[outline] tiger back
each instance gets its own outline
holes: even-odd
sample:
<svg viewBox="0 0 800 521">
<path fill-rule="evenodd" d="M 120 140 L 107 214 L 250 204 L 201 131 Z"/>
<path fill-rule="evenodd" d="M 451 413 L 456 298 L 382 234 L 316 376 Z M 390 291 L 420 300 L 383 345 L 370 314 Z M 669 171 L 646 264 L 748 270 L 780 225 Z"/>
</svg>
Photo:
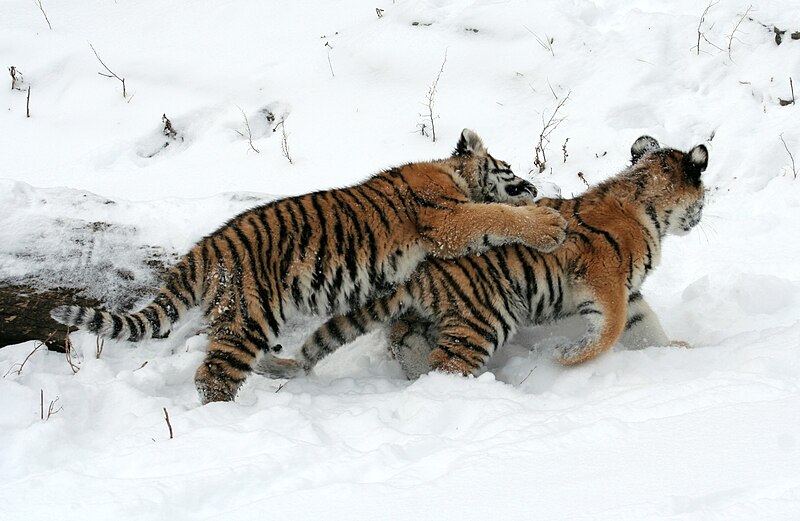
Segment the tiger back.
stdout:
<svg viewBox="0 0 800 521">
<path fill-rule="evenodd" d="M 287 318 L 299 313 L 324 314 L 345 312 L 405 281 L 429 254 L 447 259 L 515 241 L 546 252 L 555 248 L 563 241 L 565 221 L 556 211 L 528 204 L 536 194 L 534 186 L 515 176 L 507 164 L 491 156 L 476 133 L 465 128 L 451 157 L 442 160 L 409 164 L 390 169 L 348 188 L 329 190 L 279 200 L 245 211 L 199 242 L 167 273 L 165 284 L 152 302 L 137 313 L 117 314 L 97 309 L 66 305 L 55 309 L 50 314 L 61 323 L 85 328 L 99 336 L 130 341 L 165 336 L 190 307 L 201 307 L 206 322 L 209 342 L 207 354 L 194 379 L 202 402 L 232 400 L 253 368 L 259 361 L 280 364 L 273 354 L 280 331 Z"/>
<path fill-rule="evenodd" d="M 659 261 L 663 238 L 669 234 L 684 235 L 701 220 L 705 192 L 700 176 L 707 166 L 708 154 L 706 147 L 700 144 L 687 153 L 662 147 L 652 138 L 644 135 L 632 145 L 632 166 L 574 199 L 541 199 L 539 204 L 558 210 L 568 223 L 567 238 L 561 247 L 550 253 L 536 251 L 521 244 L 511 244 L 455 260 L 431 259 L 421 264 L 410 280 L 393 292 L 345 315 L 333 317 L 307 338 L 293 371 L 288 364 L 280 367 L 280 376 L 295 376 L 309 371 L 321 358 L 366 332 L 389 322 L 389 346 L 411 379 L 432 369 L 469 375 L 480 370 L 492 354 L 514 334 L 520 325 L 544 324 L 577 314 L 586 321 L 586 333 L 575 341 L 558 346 L 557 357 L 565 366 L 585 362 L 608 350 L 617 340 L 633 348 L 669 344 L 669 340 L 641 292 L 642 283 Z"/>
</svg>

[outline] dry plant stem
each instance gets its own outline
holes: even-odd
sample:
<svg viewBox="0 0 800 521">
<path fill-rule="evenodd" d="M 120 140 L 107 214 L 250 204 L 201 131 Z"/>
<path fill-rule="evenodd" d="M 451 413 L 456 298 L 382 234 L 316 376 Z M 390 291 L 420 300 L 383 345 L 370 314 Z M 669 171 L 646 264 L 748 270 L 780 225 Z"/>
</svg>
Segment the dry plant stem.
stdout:
<svg viewBox="0 0 800 521">
<path fill-rule="evenodd" d="M 169 416 L 166 408 L 163 408 L 164 416 L 168 427 L 170 440 L 171 439 L 173 439 L 173 430 L 172 426 L 170 422 Z"/>
<path fill-rule="evenodd" d="M 96 338 L 96 352 L 95 350 L 96 359 L 99 359 L 102 353 L 104 346 L 104 339 L 101 339 L 98 335 Z"/>
<path fill-rule="evenodd" d="M 554 130 L 558 127 L 564 118 L 555 119 L 559 111 L 568 100 L 571 92 L 560 101 L 547 121 L 544 121 L 544 114 L 542 118 L 543 122 L 543 127 L 540 133 L 538 143 L 535 148 L 535 154 L 534 165 L 538 168 L 539 174 L 545 171 L 547 159 L 545 150 L 549 142 L 549 137 Z"/>
<path fill-rule="evenodd" d="M 782 106 L 792 105 L 796 103 L 795 98 L 793 87 L 793 81 L 791 77 L 790 76 L 789 81 L 790 85 L 791 99 L 787 100 L 784 100 L 778 97 L 778 101 L 781 107 Z"/>
<path fill-rule="evenodd" d="M 329 49 L 327 56 L 328 61 L 330 70 L 331 72 L 332 78 L 335 78 L 335 75 L 330 56 L 330 51 Z"/>
<path fill-rule="evenodd" d="M 21 375 L 22 369 L 23 371 L 24 366 L 32 356 L 34 354 L 42 347 L 46 344 L 42 342 L 38 342 L 35 346 L 33 350 L 26 356 L 22 363 L 18 364 L 19 366 L 15 371 L 18 376 Z M 11 373 L 14 370 L 12 366 L 9 370 L 4 376 L 4 377 Z M 47 340 L 51 340 L 52 334 L 51 335 Z"/>
<path fill-rule="evenodd" d="M 797 168 L 796 167 L 794 158 L 791 152 L 790 151 L 788 146 L 783 137 L 783 136 L 782 132 L 779 136 L 783 144 L 786 151 L 790 158 L 792 167 L 793 178 L 796 179 L 798 174 Z"/>
<path fill-rule="evenodd" d="M 50 30 L 52 30 L 52 26 L 44 9 L 41 0 L 34 0 L 36 4 L 42 13 Z"/>
<path fill-rule="evenodd" d="M 74 375 L 80 370 L 79 365 L 75 364 L 72 359 L 72 345 L 68 335 L 65 340 L 64 351 L 67 362 Z"/>
<path fill-rule="evenodd" d="M 543 40 L 535 33 L 528 27 L 523 25 L 524 28 L 533 35 L 541 47 L 547 51 L 551 53 L 552 56 L 554 56 L 554 50 L 553 48 L 554 38 L 550 37 L 545 33 L 545 40 Z"/>
<path fill-rule="evenodd" d="M 260 153 L 260 151 L 254 147 L 252 137 L 252 133 L 251 128 L 249 124 L 249 121 L 244 110 L 240 107 L 238 107 L 243 116 L 245 123 L 247 134 L 246 136 L 240 132 L 236 132 L 245 137 L 247 137 L 250 148 L 256 152 L 256 153 Z"/>
<path fill-rule="evenodd" d="M 98 74 L 105 77 L 114 78 L 118 79 L 121 82 L 123 91 L 123 98 L 127 98 L 125 79 L 120 77 L 109 68 L 102 60 L 99 56 L 97 52 L 94 48 L 91 43 L 89 43 L 90 47 L 98 60 L 101 64 L 108 72 L 108 74 L 98 72 Z"/>
<path fill-rule="evenodd" d="M 719 3 L 719 0 L 713 1 L 708 4 L 702 14 L 698 25 L 697 32 L 697 55 L 701 54 L 700 53 L 700 42 L 701 38 L 705 39 L 708 43 L 708 40 L 704 36 L 701 30 L 702 25 L 705 20 L 705 18 L 709 11 L 712 7 Z"/>
<path fill-rule="evenodd" d="M 428 110 L 427 116 L 430 122 L 432 142 L 436 142 L 435 121 L 434 110 L 435 98 L 438 87 L 438 83 L 443 72 L 447 58 L 447 50 L 445 53 L 443 61 L 439 71 L 434 81 L 430 86 L 427 95 L 427 101 L 426 105 Z"/>
<path fill-rule="evenodd" d="M 282 155 L 287 159 L 290 164 L 294 164 L 290 154 L 288 143 L 288 135 L 285 129 L 285 120 L 281 120 L 278 124 L 273 130 L 273 132 L 277 130 L 280 126 L 282 135 L 281 142 Z"/>
<path fill-rule="evenodd" d="M 27 90 L 26 107 L 26 117 L 30 119 L 30 96 L 31 88 L 29 85 Z"/>
<path fill-rule="evenodd" d="M 19 81 L 17 78 L 17 70 L 15 66 L 10 66 L 9 69 L 10 75 L 12 79 L 11 87 L 11 91 L 12 90 L 18 89 L 17 85 L 17 81 Z"/>
<path fill-rule="evenodd" d="M 732 43 L 734 36 L 743 20 L 747 17 L 752 8 L 752 5 L 750 5 L 742 16 L 738 21 L 734 27 L 732 32 L 729 38 L 727 48 L 728 56 L 732 61 L 731 51 Z"/>
</svg>

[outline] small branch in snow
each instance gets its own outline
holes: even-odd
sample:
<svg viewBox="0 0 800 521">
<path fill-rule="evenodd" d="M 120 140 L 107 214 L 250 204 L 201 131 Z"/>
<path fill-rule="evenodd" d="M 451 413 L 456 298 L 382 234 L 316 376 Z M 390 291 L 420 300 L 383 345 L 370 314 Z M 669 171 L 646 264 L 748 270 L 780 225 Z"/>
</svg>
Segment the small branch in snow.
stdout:
<svg viewBox="0 0 800 521">
<path fill-rule="evenodd" d="M 281 145 L 282 155 L 287 159 L 290 164 L 294 164 L 290 153 L 288 142 L 288 135 L 286 131 L 285 124 L 285 119 L 282 119 L 276 126 L 273 130 L 274 133 L 280 126 L 282 136 L 281 141 Z"/>
<path fill-rule="evenodd" d="M 11 90 L 21 90 L 20 85 L 23 80 L 23 76 L 19 70 L 14 66 L 9 66 L 9 70 L 12 81 L 11 86 Z"/>
<path fill-rule="evenodd" d="M 377 8 L 375 9 L 378 19 L 379 19 L 383 17 L 384 9 Z"/>
<path fill-rule="evenodd" d="M 50 30 L 52 30 L 53 29 L 46 12 L 45 11 L 42 4 L 42 0 L 34 0 L 34 2 L 38 7 L 42 13 Z"/>
<path fill-rule="evenodd" d="M 73 360 L 73 353 L 72 344 L 69 338 L 69 331 L 67 328 L 67 337 L 65 338 L 64 347 L 65 358 L 66 358 L 68 365 L 75 375 L 80 369 L 80 365 L 75 363 Z"/>
<path fill-rule="evenodd" d="M 712 1 L 706 6 L 706 7 L 701 16 L 700 20 L 698 24 L 697 33 L 697 45 L 696 43 L 697 55 L 701 54 L 700 53 L 700 46 L 701 38 L 710 44 L 711 43 L 705 36 L 701 29 L 704 22 L 706 16 L 711 8 L 718 4 L 720 0 Z"/>
<path fill-rule="evenodd" d="M 791 77 L 790 76 L 789 80 L 791 96 L 791 100 L 784 100 L 780 98 L 778 98 L 779 104 L 782 106 L 792 105 L 795 104 L 795 97 L 793 87 L 793 82 Z"/>
<path fill-rule="evenodd" d="M 554 38 L 549 36 L 545 33 L 545 40 L 542 39 L 535 33 L 529 28 L 527 26 L 523 25 L 524 28 L 533 35 L 541 47 L 547 51 L 551 53 L 552 56 L 555 56 L 553 46 Z"/>
<path fill-rule="evenodd" d="M 26 117 L 30 119 L 30 97 L 31 89 L 30 84 L 27 89 L 26 106 Z"/>
<path fill-rule="evenodd" d="M 91 43 L 89 43 L 90 47 L 98 60 L 108 73 L 109 74 L 105 74 L 101 72 L 98 72 L 99 75 L 110 78 L 116 78 L 121 82 L 123 91 L 123 98 L 127 98 L 126 86 L 125 79 L 120 77 L 115 73 L 104 63 Z"/>
<path fill-rule="evenodd" d="M 56 410 L 55 407 L 60 397 L 56 397 L 54 400 L 50 401 L 47 412 L 47 414 L 45 417 L 44 406 L 44 393 L 43 389 L 40 389 L 40 417 L 43 422 L 49 420 L 52 415 L 57 413 L 61 411 L 64 407 L 60 407 Z"/>
<path fill-rule="evenodd" d="M 166 423 L 168 427 L 170 440 L 171 439 L 173 439 L 173 429 L 170 421 L 168 412 L 166 408 L 164 406 L 163 410 Z"/>
<path fill-rule="evenodd" d="M 569 136 L 562 145 L 563 159 L 563 163 L 566 163 L 569 155 L 567 149 L 567 144 L 569 140 Z"/>
<path fill-rule="evenodd" d="M 15 372 L 19 376 L 28 360 L 42 347 L 46 344 L 43 342 L 37 342 L 34 348 L 26 357 L 21 363 L 12 365 L 12 367 L 5 373 L 4 378 L 10 374 L 10 373 Z M 51 334 L 48 340 L 52 337 L 54 333 Z"/>
<path fill-rule="evenodd" d="M 517 385 L 518 386 L 525 382 L 531 375 L 533 372 L 537 367 L 538 366 L 534 366 L 530 371 Z"/>
<path fill-rule="evenodd" d="M 535 149 L 535 155 L 534 164 L 538 169 L 539 173 L 545 172 L 547 159 L 546 156 L 546 148 L 550 141 L 549 138 L 553 131 L 563 122 L 565 118 L 556 118 L 559 111 L 569 99 L 571 91 L 560 101 L 547 121 L 545 121 L 545 115 L 542 116 L 543 127 L 539 135 L 539 139 Z"/>
<path fill-rule="evenodd" d="M 251 128 L 249 124 L 249 121 L 246 114 L 242 108 L 237 106 L 242 114 L 243 118 L 244 118 L 247 135 L 243 134 L 242 132 L 236 131 L 239 135 L 248 139 L 249 147 L 257 153 L 261 152 L 253 146 L 252 133 Z"/>
<path fill-rule="evenodd" d="M 429 87 L 426 97 L 426 101 L 425 105 L 427 109 L 427 114 L 419 114 L 419 116 L 426 118 L 430 124 L 430 134 L 433 142 L 436 142 L 435 121 L 439 117 L 434 114 L 435 97 L 437 93 L 438 83 L 443 72 L 447 58 L 447 51 L 445 51 L 443 62 L 435 79 Z M 425 129 L 427 123 L 419 124 L 421 134 L 426 136 Z"/>
<path fill-rule="evenodd" d="M 580 170 L 577 174 L 577 175 L 581 181 L 585 184 L 588 189 L 590 185 L 589 184 L 585 178 L 585 176 L 582 171 L 581 173 Z"/>
<path fill-rule="evenodd" d="M 729 37 L 727 49 L 729 59 L 732 61 L 731 51 L 732 43 L 734 36 L 743 20 L 744 20 L 752 9 L 752 5 L 749 5 L 742 17 L 738 21 L 734 27 L 732 32 Z"/>
<path fill-rule="evenodd" d="M 798 172 L 796 167 L 794 158 L 788 146 L 783 137 L 783 136 L 782 132 L 779 137 L 783 144 L 790 158 L 791 162 L 793 177 L 795 179 L 797 178 Z"/>
</svg>

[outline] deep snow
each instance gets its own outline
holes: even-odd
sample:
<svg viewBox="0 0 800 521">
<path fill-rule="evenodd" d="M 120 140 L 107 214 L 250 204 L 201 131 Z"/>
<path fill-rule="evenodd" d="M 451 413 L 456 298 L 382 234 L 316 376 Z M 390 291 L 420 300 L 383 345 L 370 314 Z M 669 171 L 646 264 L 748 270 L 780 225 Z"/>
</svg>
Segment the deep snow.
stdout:
<svg viewBox="0 0 800 521">
<path fill-rule="evenodd" d="M 463 127 L 475 128 L 493 152 L 524 175 L 532 169 L 541 125 L 568 94 L 547 150 L 547 169 L 533 180 L 571 195 L 600 180 L 623 167 L 634 138 L 646 133 L 683 150 L 701 142 L 709 145 L 708 202 L 702 225 L 687 237 L 667 239 L 662 263 L 644 287 L 668 334 L 694 347 L 654 347 L 634 352 L 618 349 L 578 368 L 561 368 L 552 359 L 553 329 L 524 330 L 491 361 L 489 372 L 472 379 L 436 374 L 405 382 L 379 334 L 364 337 L 321 363 L 313 376 L 286 382 L 252 377 L 235 403 L 200 406 L 191 380 L 206 345 L 191 319 L 167 339 L 134 344 L 107 342 L 98 360 L 92 336 L 74 333 L 76 374 L 62 355 L 39 349 L 17 370 L 36 345 L 32 342 L 0 349 L 0 516 L 10 520 L 65 519 L 598 519 L 800 519 L 800 241 L 797 237 L 800 191 L 789 153 L 800 163 L 799 108 L 778 101 L 791 99 L 790 76 L 800 96 L 800 43 L 788 34 L 800 30 L 800 4 L 773 2 L 752 3 L 727 1 L 712 5 L 702 25 L 701 53 L 694 48 L 704 2 L 521 1 L 263 2 L 44 1 L 52 31 L 33 1 L 7 0 L 0 7 L 0 62 L 21 70 L 23 91 L 0 87 L 0 147 L 4 168 L 0 182 L 0 281 L 29 276 L 44 283 L 89 284 L 112 305 L 124 304 L 135 288 L 156 288 L 158 282 L 143 266 L 150 254 L 172 259 L 237 212 L 274 197 L 352 183 L 391 165 L 447 155 Z M 416 132 L 429 88 L 447 55 L 435 102 L 437 143 Z M 264 109 L 284 119 L 293 165 L 281 155 L 281 132 L 263 118 Z M 319 320 L 293 324 L 283 345 L 295 347 Z M 105 78 L 88 42 L 111 69 L 126 80 L 127 100 L 116 79 Z M 180 136 L 173 141 L 162 136 L 164 113 Z M 781 46 L 761 23 L 788 30 Z M 242 110 L 247 115 L 258 154 L 249 147 Z M 39 418 L 42 395 L 45 408 L 57 398 L 51 418 Z M 31 86 L 31 119 L 25 118 L 26 87 Z M 163 409 L 168 410 L 175 437 L 170 440 Z M 139 245 L 156 246 L 153 252 L 130 254 Z"/>
</svg>

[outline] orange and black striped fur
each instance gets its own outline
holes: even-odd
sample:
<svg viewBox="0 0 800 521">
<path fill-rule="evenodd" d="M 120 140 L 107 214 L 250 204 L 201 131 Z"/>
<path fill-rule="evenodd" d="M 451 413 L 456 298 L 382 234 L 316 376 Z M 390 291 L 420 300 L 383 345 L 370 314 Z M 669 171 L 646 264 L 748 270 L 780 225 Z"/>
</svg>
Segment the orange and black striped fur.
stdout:
<svg viewBox="0 0 800 521">
<path fill-rule="evenodd" d="M 490 156 L 477 134 L 465 129 L 452 156 L 440 161 L 414 163 L 384 171 L 353 187 L 318 192 L 271 202 L 238 215 L 198 243 L 169 272 L 164 286 L 152 302 L 137 313 L 121 314 L 67 305 L 52 310 L 52 317 L 63 324 L 82 327 L 103 337 L 132 341 L 165 335 L 190 307 L 201 307 L 208 325 L 209 350 L 194 379 L 203 402 L 232 400 L 258 360 L 269 362 L 282 326 L 290 315 L 298 313 L 328 314 L 345 312 L 405 281 L 429 253 L 446 259 L 512 242 L 549 252 L 564 240 L 565 220 L 554 210 L 530 205 L 501 204 L 531 201 L 536 194 L 532 185 L 514 175 L 507 164 Z"/>
<path fill-rule="evenodd" d="M 433 369 L 472 375 L 482 368 L 493 352 L 507 341 L 520 325 L 543 324 L 576 314 L 586 319 L 587 332 L 576 342 L 558 347 L 558 358 L 566 366 L 587 361 L 606 351 L 619 340 L 633 348 L 670 343 L 639 289 L 644 280 L 659 261 L 662 241 L 667 234 L 683 235 L 700 221 L 704 200 L 704 189 L 700 177 L 707 165 L 707 148 L 700 144 L 687 153 L 660 147 L 654 139 L 644 135 L 632 145 L 632 166 L 574 199 L 542 199 L 538 203 L 558 210 L 568 223 L 567 238 L 561 247 L 550 253 L 542 253 L 516 243 L 454 260 L 430 259 L 421 265 L 413 276 L 395 291 L 349 313 L 331 318 L 306 340 L 294 371 L 287 365 L 275 367 L 274 376 L 294 376 L 310 370 L 316 362 L 336 348 L 390 321 L 389 346 L 410 378 Z"/>
</svg>

